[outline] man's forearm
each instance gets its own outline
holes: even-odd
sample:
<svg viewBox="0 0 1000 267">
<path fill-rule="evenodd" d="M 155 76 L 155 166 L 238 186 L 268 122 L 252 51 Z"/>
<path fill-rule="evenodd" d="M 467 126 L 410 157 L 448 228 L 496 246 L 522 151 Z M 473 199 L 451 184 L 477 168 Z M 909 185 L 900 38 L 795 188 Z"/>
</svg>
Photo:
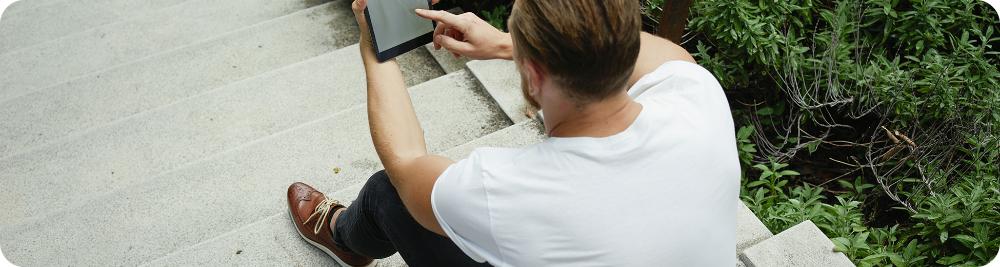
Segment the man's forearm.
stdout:
<svg viewBox="0 0 1000 267">
<path fill-rule="evenodd" d="M 399 67 L 395 60 L 379 63 L 369 41 L 361 40 L 360 47 L 367 78 L 367 100 L 369 125 L 373 143 L 382 163 L 391 177 L 397 177 L 393 173 L 401 160 L 413 159 L 427 154 L 423 133 L 416 116 Z"/>
</svg>

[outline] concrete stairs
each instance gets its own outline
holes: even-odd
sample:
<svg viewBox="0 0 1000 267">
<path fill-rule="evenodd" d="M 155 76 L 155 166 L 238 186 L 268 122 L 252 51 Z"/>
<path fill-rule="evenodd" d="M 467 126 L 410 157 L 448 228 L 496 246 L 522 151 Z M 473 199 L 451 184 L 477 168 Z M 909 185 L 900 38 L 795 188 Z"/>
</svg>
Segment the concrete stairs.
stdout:
<svg viewBox="0 0 1000 267">
<path fill-rule="evenodd" d="M 182 266 L 195 265 L 337 265 L 324 254 L 299 239 L 285 214 L 284 189 L 293 181 L 307 182 L 346 201 L 354 198 L 367 176 L 381 168 L 367 132 L 364 73 L 360 63 L 357 28 L 347 0 L 248 1 L 197 0 L 22 0 L 9 7 L 0 21 L 0 210 L 0 246 L 12 263 L 28 266 L 73 265 L 93 266 L 122 265 Z M 421 48 L 399 58 L 431 150 L 459 160 L 478 146 L 524 146 L 543 140 L 540 123 L 525 116 L 519 78 L 510 61 L 458 61 L 446 53 Z M 747 265 L 790 240 L 784 233 L 773 236 L 747 208 L 738 212 L 742 257 Z M 384 266 L 405 266 L 398 255 L 379 262 Z"/>
<path fill-rule="evenodd" d="M 29 46 L 104 25 L 136 17 L 145 16 L 157 10 L 182 3 L 187 0 L 112 0 L 78 1 L 60 0 L 56 1 L 46 0 L 20 1 L 11 6 L 8 11 L 11 18 L 0 25 L 0 31 L 11 37 L 0 40 L 0 51 L 7 51 Z"/>
</svg>

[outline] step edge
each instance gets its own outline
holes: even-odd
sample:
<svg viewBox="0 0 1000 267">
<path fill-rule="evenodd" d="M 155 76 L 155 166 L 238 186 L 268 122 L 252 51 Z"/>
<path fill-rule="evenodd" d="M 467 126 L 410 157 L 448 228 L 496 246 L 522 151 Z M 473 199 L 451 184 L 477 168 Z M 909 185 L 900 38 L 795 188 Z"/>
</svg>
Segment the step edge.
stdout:
<svg viewBox="0 0 1000 267">
<path fill-rule="evenodd" d="M 58 86 L 113 70 L 122 69 L 138 63 L 170 55 L 175 54 L 189 48 L 201 46 L 220 40 L 232 37 L 270 23 L 280 23 L 278 21 L 287 19 L 292 16 L 314 11 L 313 9 L 325 8 L 327 5 L 331 5 L 337 1 L 347 1 L 345 0 L 336 0 L 308 8 L 299 10 L 288 14 L 225 32 L 203 39 L 194 41 L 188 44 L 141 57 L 130 61 L 124 62 L 97 70 L 72 77 L 62 81 L 58 81 L 45 86 L 41 86 L 19 94 L 10 96 L 0 100 L 0 105 L 30 95 L 45 91 Z M 0 58 L 8 55 L 0 54 Z"/>
</svg>

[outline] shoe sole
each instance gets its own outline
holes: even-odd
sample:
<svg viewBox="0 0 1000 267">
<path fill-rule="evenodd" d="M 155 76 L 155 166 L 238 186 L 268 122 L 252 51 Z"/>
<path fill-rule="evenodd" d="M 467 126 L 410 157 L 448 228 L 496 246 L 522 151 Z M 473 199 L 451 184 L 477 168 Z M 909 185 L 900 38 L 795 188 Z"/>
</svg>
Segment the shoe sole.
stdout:
<svg viewBox="0 0 1000 267">
<path fill-rule="evenodd" d="M 307 238 L 299 231 L 297 225 L 295 228 L 297 234 L 305 241 L 329 255 L 332 258 L 339 264 L 345 267 L 349 267 L 353 266 L 346 263 L 342 260 L 334 253 L 328 249 L 324 246 L 317 243 Z M 290 218 L 294 225 L 296 222 L 294 216 L 289 208 L 288 213 Z M 374 259 L 371 263 L 364 267 L 372 267 L 377 266 L 378 260 Z"/>
</svg>

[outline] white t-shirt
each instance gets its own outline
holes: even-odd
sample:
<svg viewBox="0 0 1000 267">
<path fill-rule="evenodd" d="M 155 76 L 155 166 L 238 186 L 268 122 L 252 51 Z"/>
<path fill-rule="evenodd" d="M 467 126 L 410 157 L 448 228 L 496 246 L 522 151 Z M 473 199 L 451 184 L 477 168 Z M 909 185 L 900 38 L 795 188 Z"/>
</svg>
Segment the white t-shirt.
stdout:
<svg viewBox="0 0 1000 267">
<path fill-rule="evenodd" d="M 450 166 L 438 179 L 432 191 L 432 205 L 436 218 L 450 239 L 472 259 L 498 266 L 736 266 L 735 220 L 740 172 L 733 122 L 727 100 L 719 83 L 710 72 L 694 63 L 671 60 L 638 81 L 628 92 L 643 108 L 635 121 L 624 131 L 609 137 L 547 138 L 544 142 L 523 148 L 479 148 L 468 157 Z"/>
</svg>

